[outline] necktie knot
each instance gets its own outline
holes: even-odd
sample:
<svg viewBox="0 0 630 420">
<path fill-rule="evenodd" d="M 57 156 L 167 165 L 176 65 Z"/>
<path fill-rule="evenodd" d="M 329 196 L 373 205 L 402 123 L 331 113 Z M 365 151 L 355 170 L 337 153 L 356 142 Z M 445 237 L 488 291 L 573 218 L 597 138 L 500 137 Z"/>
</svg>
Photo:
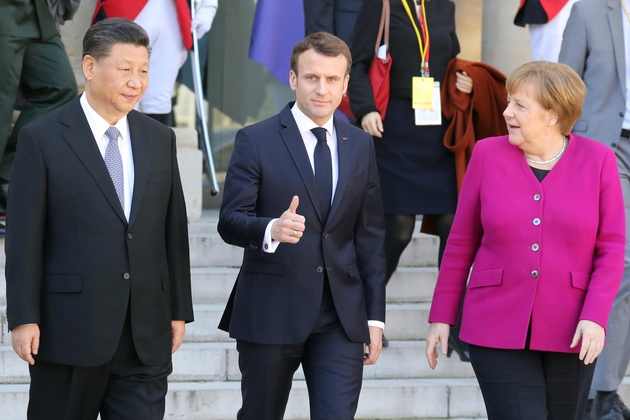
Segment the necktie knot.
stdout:
<svg viewBox="0 0 630 420">
<path fill-rule="evenodd" d="M 322 142 L 326 143 L 327 142 L 326 133 L 326 129 L 322 127 L 318 127 L 311 129 L 311 130 L 315 136 L 318 142 Z"/>
<path fill-rule="evenodd" d="M 106 131 L 105 133 L 106 135 L 109 139 L 111 141 L 117 142 L 120 135 L 120 133 L 118 129 L 114 126 L 110 126 Z"/>
</svg>

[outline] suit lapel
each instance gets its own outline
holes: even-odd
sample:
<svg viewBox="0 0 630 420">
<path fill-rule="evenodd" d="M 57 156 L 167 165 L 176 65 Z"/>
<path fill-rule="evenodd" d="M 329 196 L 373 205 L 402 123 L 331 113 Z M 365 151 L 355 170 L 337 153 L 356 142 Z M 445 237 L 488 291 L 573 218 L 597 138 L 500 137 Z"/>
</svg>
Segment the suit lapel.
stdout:
<svg viewBox="0 0 630 420">
<path fill-rule="evenodd" d="M 350 137 L 348 132 L 338 124 L 338 120 L 335 116 L 334 118 L 338 156 L 338 179 L 332 204 L 328 219 L 330 220 L 339 206 L 340 201 L 343 196 L 347 182 L 349 171 Z"/>
<path fill-rule="evenodd" d="M 306 149 L 302 140 L 302 136 L 292 115 L 290 109 L 291 103 L 280 112 L 280 122 L 285 128 L 281 129 L 280 132 L 285 144 L 291 155 L 305 185 L 311 201 L 320 220 L 323 223 L 320 204 L 318 195 L 316 182 L 308 155 Z"/>
<path fill-rule="evenodd" d="M 127 223 L 125 216 L 112 181 L 103 159 L 83 111 L 80 104 L 78 97 L 65 108 L 61 117 L 60 122 L 69 127 L 62 133 L 62 136 L 74 152 L 91 176 L 114 210 L 125 224 Z"/>
<path fill-rule="evenodd" d="M 626 98 L 626 66 L 624 42 L 623 19 L 626 17 L 622 14 L 620 1 L 616 0 L 609 0 L 608 5 L 609 9 L 608 16 L 613 42 L 613 47 L 620 84 L 622 87 L 622 92 L 625 102 Z"/>
<path fill-rule="evenodd" d="M 152 150 L 152 145 L 150 140 L 144 132 L 140 128 L 140 123 L 138 120 L 138 114 L 135 110 L 128 114 L 128 120 L 131 138 L 132 149 L 134 165 L 134 182 L 132 202 L 129 225 L 132 225 L 138 213 L 143 196 L 147 183 L 150 166 Z"/>
</svg>

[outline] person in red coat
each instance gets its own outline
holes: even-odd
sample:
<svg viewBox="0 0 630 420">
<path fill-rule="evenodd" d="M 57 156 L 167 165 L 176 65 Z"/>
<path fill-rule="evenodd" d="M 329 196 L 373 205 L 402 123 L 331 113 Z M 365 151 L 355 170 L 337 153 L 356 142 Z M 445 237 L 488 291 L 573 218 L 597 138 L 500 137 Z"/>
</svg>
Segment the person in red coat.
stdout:
<svg viewBox="0 0 630 420">
<path fill-rule="evenodd" d="M 106 18 L 121 17 L 132 20 L 144 28 L 150 36 L 152 53 L 150 59 L 151 70 L 149 85 L 139 105 L 142 112 L 167 125 L 172 108 L 172 95 L 177 75 L 186 58 L 186 53 L 193 46 L 192 31 L 199 38 L 209 31 L 218 7 L 218 0 L 196 0 L 195 20 L 191 16 L 191 10 L 187 0 L 109 0 L 105 1 L 97 0 L 92 22 L 95 23 Z"/>
<path fill-rule="evenodd" d="M 431 369 L 437 366 L 437 343 L 444 355 L 448 352 L 449 327 L 456 325 L 466 284 L 460 338 L 470 344 L 470 358 L 484 398 L 489 420 L 522 419 L 544 419 L 553 420 L 582 419 L 597 358 L 602 351 L 609 314 L 621 280 L 624 266 L 625 224 L 623 196 L 614 152 L 598 142 L 570 133 L 581 112 L 586 90 L 584 83 L 571 68 L 563 64 L 538 61 L 525 64 L 514 71 L 507 80 L 508 106 L 504 112 L 509 134 L 477 141 L 465 175 L 454 222 L 446 247 L 430 311 L 426 355 Z"/>
</svg>

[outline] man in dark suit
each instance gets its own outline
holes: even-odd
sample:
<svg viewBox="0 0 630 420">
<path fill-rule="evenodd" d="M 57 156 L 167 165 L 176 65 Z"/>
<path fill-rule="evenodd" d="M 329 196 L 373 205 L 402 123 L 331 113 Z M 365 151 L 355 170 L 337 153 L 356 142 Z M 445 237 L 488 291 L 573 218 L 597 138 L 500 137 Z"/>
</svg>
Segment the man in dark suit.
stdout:
<svg viewBox="0 0 630 420">
<path fill-rule="evenodd" d="M 51 111 L 75 98 L 77 94 L 76 80 L 53 17 L 45 0 L 13 0 L 0 2 L 0 98 L 0 213 L 3 217 L 5 212 L 7 183 L 10 177 L 19 131 L 27 123 Z M 27 100 L 13 128 L 11 128 L 14 108 L 20 85 Z M 4 226 L 0 224 L 0 233 L 4 234 Z"/>
<path fill-rule="evenodd" d="M 303 0 L 305 23 L 305 30 L 307 35 L 313 33 L 323 31 L 336 35 L 345 42 L 350 48 L 352 45 L 352 38 L 355 25 L 363 0 Z"/>
<path fill-rule="evenodd" d="M 101 419 L 163 419 L 167 379 L 172 369 L 171 355 L 182 342 L 186 323 L 193 320 L 191 293 L 186 212 L 176 158 L 175 136 L 172 130 L 133 109 L 147 87 L 149 62 L 148 36 L 140 26 L 126 19 L 107 19 L 87 30 L 83 43 L 83 70 L 86 80 L 85 95 L 25 126 L 21 131 L 10 190 L 6 247 L 7 313 L 13 346 L 18 355 L 30 364 L 31 383 L 28 419 L 83 420 L 96 419 L 100 411 Z"/>
<path fill-rule="evenodd" d="M 237 340 L 243 404 L 237 419 L 278 420 L 283 418 L 294 372 L 302 364 L 309 392 L 311 420 L 354 419 L 361 386 L 363 364 L 374 364 L 380 352 L 385 313 L 385 260 L 383 247 L 384 229 L 380 188 L 371 135 L 334 117 L 334 112 L 347 88 L 351 59 L 348 47 L 338 38 L 327 33 L 317 33 L 308 36 L 294 47 L 291 62 L 290 82 L 297 99 L 272 118 L 245 128 L 237 133 L 234 150 L 227 174 L 218 230 L 225 242 L 245 248 L 242 267 L 220 325 Z"/>
</svg>

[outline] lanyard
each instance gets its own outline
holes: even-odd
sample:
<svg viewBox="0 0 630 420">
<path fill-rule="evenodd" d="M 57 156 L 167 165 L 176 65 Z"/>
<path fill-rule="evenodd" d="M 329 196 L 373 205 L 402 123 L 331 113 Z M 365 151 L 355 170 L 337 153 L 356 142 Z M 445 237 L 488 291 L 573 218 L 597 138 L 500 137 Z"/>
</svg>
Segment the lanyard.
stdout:
<svg viewBox="0 0 630 420">
<path fill-rule="evenodd" d="M 421 77 L 429 77 L 429 61 L 430 41 L 427 21 L 426 16 L 425 0 L 422 0 L 420 10 L 418 17 L 422 32 L 422 37 L 415 20 L 408 5 L 406 0 L 401 0 L 406 11 L 410 19 L 417 37 L 420 50 L 421 60 Z M 422 40 L 424 37 L 424 43 Z"/>
<path fill-rule="evenodd" d="M 621 1 L 626 17 L 630 23 L 630 15 L 627 8 L 624 0 L 621 0 Z"/>
</svg>

